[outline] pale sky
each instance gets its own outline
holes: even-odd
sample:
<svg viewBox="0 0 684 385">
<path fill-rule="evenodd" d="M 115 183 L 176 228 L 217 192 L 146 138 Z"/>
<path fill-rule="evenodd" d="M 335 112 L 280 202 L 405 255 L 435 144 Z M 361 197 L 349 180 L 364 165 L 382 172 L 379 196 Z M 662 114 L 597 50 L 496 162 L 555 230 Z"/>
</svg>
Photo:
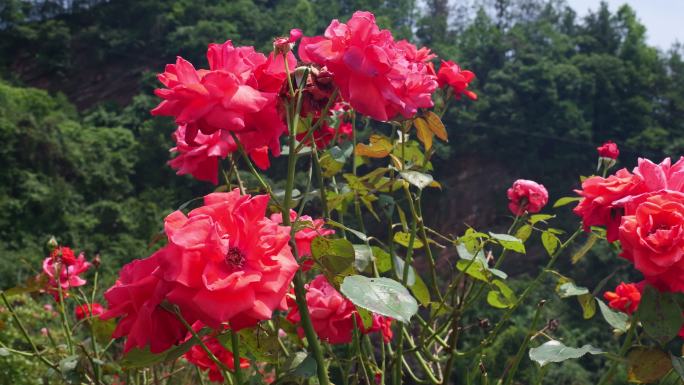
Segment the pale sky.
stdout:
<svg viewBox="0 0 684 385">
<path fill-rule="evenodd" d="M 605 0 L 609 5 L 610 10 L 614 12 L 623 4 L 628 4 L 635 10 L 637 16 L 647 29 L 647 38 L 649 43 L 663 50 L 667 50 L 676 40 L 684 44 L 684 0 Z M 580 17 L 586 15 L 589 9 L 596 10 L 600 4 L 600 0 L 566 0 L 568 4 L 577 12 Z"/>
</svg>

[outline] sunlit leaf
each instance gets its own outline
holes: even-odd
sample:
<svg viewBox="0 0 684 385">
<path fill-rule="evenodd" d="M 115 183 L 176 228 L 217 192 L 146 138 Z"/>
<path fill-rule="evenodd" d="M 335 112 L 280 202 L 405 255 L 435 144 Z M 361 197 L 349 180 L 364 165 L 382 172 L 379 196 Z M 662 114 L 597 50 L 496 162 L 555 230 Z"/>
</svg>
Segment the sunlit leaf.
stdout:
<svg viewBox="0 0 684 385">
<path fill-rule="evenodd" d="M 383 158 L 389 155 L 392 150 L 393 146 L 391 142 L 387 137 L 380 135 L 375 134 L 370 136 L 369 140 L 369 144 L 357 143 L 355 150 L 355 154 L 359 156 L 364 156 L 374 158 Z"/>
<path fill-rule="evenodd" d="M 589 290 L 585 287 L 581 287 L 577 286 L 572 282 L 566 282 L 559 286 L 557 292 L 561 298 L 567 298 L 573 296 L 578 296 L 588 294 Z"/>
<path fill-rule="evenodd" d="M 404 232 L 398 232 L 394 234 L 393 239 L 394 242 L 403 246 L 409 248 L 411 244 L 410 242 L 411 234 Z M 424 246 L 423 242 L 416 236 L 414 236 L 412 247 L 414 249 L 418 249 Z"/>
<path fill-rule="evenodd" d="M 416 129 L 416 135 L 419 140 L 424 144 L 426 150 L 431 150 L 434 133 L 430 129 L 427 122 L 423 119 L 419 117 L 414 120 L 414 125 Z"/>
<path fill-rule="evenodd" d="M 572 256 L 571 260 L 573 264 L 575 264 L 580 261 L 595 244 L 598 239 L 596 235 L 592 233 L 587 240 L 579 250 Z"/>
<path fill-rule="evenodd" d="M 559 341 L 555 340 L 551 340 L 535 348 L 531 348 L 529 351 L 529 355 L 530 359 L 536 362 L 541 366 L 543 366 L 551 362 L 558 363 L 566 360 L 579 358 L 587 354 L 591 354 L 596 355 L 604 352 L 590 345 L 585 345 L 579 348 L 568 347 Z"/>
<path fill-rule="evenodd" d="M 525 247 L 522 240 L 511 235 L 505 234 L 498 234 L 489 232 L 489 235 L 494 239 L 504 248 L 515 252 L 525 254 Z"/>
<path fill-rule="evenodd" d="M 558 248 L 560 244 L 560 240 L 553 234 L 547 230 L 542 233 L 541 237 L 543 245 L 549 256 L 553 256 L 555 252 Z"/>
<path fill-rule="evenodd" d="M 448 141 L 447 132 L 445 127 L 438 115 L 431 111 L 428 111 L 424 117 L 428 124 L 430 130 L 440 139 L 444 141 Z"/>
<path fill-rule="evenodd" d="M 596 303 L 592 294 L 585 294 L 577 297 L 579 303 L 582 308 L 583 312 L 583 318 L 588 319 L 592 318 L 596 312 Z"/>
<path fill-rule="evenodd" d="M 556 208 L 561 207 L 574 202 L 580 201 L 583 198 L 579 197 L 563 197 L 559 199 L 553 204 L 553 208 Z"/>
<path fill-rule="evenodd" d="M 415 298 L 411 295 L 407 289 L 398 282 L 388 278 L 370 278 L 359 275 L 353 275 L 345 278 L 341 286 L 341 292 L 356 305 L 364 308 L 372 312 L 389 317 L 408 324 L 411 317 L 418 311 L 418 304 Z"/>
<path fill-rule="evenodd" d="M 416 171 L 401 171 L 400 174 L 402 178 L 420 189 L 424 189 L 424 188 L 429 186 L 433 182 L 433 178 L 431 175 L 423 173 Z"/>
<path fill-rule="evenodd" d="M 528 240 L 532 233 L 533 229 L 532 225 L 526 224 L 525 224 L 518 229 L 515 234 L 515 237 L 523 241 L 524 242 Z"/>
</svg>

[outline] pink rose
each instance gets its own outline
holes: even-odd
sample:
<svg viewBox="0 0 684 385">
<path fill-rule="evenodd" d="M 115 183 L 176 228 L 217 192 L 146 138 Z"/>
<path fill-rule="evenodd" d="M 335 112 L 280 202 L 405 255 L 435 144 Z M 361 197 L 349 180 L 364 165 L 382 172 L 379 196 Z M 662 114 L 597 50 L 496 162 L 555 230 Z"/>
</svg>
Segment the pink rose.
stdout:
<svg viewBox="0 0 684 385">
<path fill-rule="evenodd" d="M 511 187 L 507 191 L 507 195 L 510 201 L 508 207 L 514 215 L 522 215 L 526 212 L 533 213 L 539 212 L 548 202 L 548 193 L 544 186 L 533 181 L 520 179 L 515 181 Z"/>
</svg>

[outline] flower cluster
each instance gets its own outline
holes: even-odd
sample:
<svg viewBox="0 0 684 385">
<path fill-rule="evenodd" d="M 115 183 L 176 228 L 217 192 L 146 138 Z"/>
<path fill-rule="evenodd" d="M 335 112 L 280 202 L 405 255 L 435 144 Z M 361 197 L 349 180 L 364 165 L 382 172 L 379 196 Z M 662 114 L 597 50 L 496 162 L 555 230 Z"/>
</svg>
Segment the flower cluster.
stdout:
<svg viewBox="0 0 684 385">
<path fill-rule="evenodd" d="M 342 296 L 328 281 L 324 275 L 319 275 L 306 286 L 306 301 L 314 329 L 319 338 L 331 344 L 345 344 L 351 342 L 355 324 L 362 334 L 367 334 L 373 332 L 380 332 L 386 343 L 392 339 L 391 319 L 377 314 L 372 314 L 372 323 L 371 327 L 365 327 L 361 318 L 353 303 L 348 299 Z M 290 300 L 291 308 L 286 318 L 295 325 L 301 322 L 301 315 L 295 301 Z M 298 332 L 303 335 L 301 328 Z"/>
<path fill-rule="evenodd" d="M 583 198 L 574 210 L 581 217 L 586 231 L 592 226 L 605 226 L 607 230 L 607 239 L 611 242 L 619 240 L 622 247 L 621 256 L 634 264 L 635 268 L 641 272 L 649 283 L 669 291 L 684 291 L 684 157 L 674 164 L 667 158 L 658 165 L 647 159 L 639 159 L 638 165 L 630 172 L 624 168 L 605 178 L 597 176 L 586 179 L 582 184 L 582 189 L 577 191 Z"/>
<path fill-rule="evenodd" d="M 125 349 L 150 347 L 151 352 L 160 352 L 181 341 L 188 333 L 176 315 L 161 306 L 163 301 L 177 307 L 187 323 L 199 322 L 214 329 L 220 329 L 229 324 L 233 331 L 252 326 L 260 321 L 270 319 L 274 310 L 285 305 L 284 299 L 298 265 L 288 245 L 290 228 L 282 226 L 265 216 L 269 198 L 265 195 L 250 197 L 235 190 L 229 193 L 215 193 L 205 196 L 203 206 L 193 210 L 187 215 L 177 210 L 165 219 L 165 228 L 168 244 L 148 258 L 131 262 L 123 268 L 115 285 L 104 294 L 110 308 L 101 318 L 122 317 L 114 333 L 115 337 L 127 337 Z"/>
<path fill-rule="evenodd" d="M 180 175 L 190 174 L 197 179 L 218 184 L 219 161 L 240 150 L 240 145 L 258 167 L 265 169 L 270 167 L 269 153 L 277 157 L 280 153 L 280 138 L 286 131 L 286 105 L 295 101 L 301 88 L 300 114 L 318 128 L 312 133 L 298 131 L 297 140 L 309 146 L 312 141 L 320 148 L 327 147 L 335 138 L 340 141 L 352 137 L 354 127 L 340 119 L 334 124 L 330 123 L 331 117 L 338 115 L 340 102 L 347 104 L 357 112 L 378 120 L 387 121 L 399 116 L 412 119 L 420 109 L 433 107 L 432 94 L 439 88 L 450 89 L 450 94 L 459 99 L 463 94 L 474 101 L 478 96 L 467 88 L 475 75 L 450 61 L 442 61 L 437 73 L 431 60 L 437 57 L 427 48 L 419 48 L 405 40 L 395 41 L 390 31 L 379 28 L 372 13 L 358 11 L 345 24 L 333 19 L 323 36 L 303 37 L 301 30 L 292 29 L 289 36 L 274 39 L 274 51 L 267 56 L 250 47 L 234 47 L 231 41 L 209 45 L 207 55 L 209 69 L 197 69 L 189 62 L 179 57 L 157 77 L 164 87 L 155 92 L 163 100 L 151 114 L 173 117 L 178 126 L 173 135 L 176 145 L 170 150 L 177 155 L 168 163 Z M 293 47 L 300 38 L 299 62 L 292 51 Z M 308 75 L 302 80 L 303 67 Z"/>
</svg>

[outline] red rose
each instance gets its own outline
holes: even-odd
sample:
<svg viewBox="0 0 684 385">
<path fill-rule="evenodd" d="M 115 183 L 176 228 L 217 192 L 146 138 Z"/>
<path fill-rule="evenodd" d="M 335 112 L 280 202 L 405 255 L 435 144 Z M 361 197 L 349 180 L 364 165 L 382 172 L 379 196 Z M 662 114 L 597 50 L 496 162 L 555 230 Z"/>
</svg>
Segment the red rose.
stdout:
<svg viewBox="0 0 684 385">
<path fill-rule="evenodd" d="M 75 315 L 78 321 L 86 318 L 96 317 L 99 316 L 105 312 L 105 310 L 101 304 L 97 303 L 94 303 L 90 306 L 86 304 L 75 307 Z"/>
<path fill-rule="evenodd" d="M 44 290 L 53 295 L 56 301 L 59 301 L 59 292 L 58 285 L 60 286 L 65 298 L 69 288 L 82 286 L 86 284 L 86 280 L 79 276 L 90 268 L 91 264 L 85 260 L 84 253 L 80 253 L 78 257 L 74 257 L 73 251 L 68 247 L 59 247 L 51 252 L 50 256 L 44 259 L 42 267 L 43 272 L 48 278 L 47 286 Z"/>
<path fill-rule="evenodd" d="M 635 313 L 640 303 L 641 297 L 641 292 L 643 289 L 644 283 L 637 284 L 621 282 L 616 288 L 614 292 L 608 291 L 604 293 L 604 298 L 608 303 L 609 306 L 614 309 L 629 314 Z"/>
<path fill-rule="evenodd" d="M 596 148 L 600 157 L 608 158 L 613 159 L 617 159 L 619 155 L 619 150 L 617 144 L 609 140 L 599 147 Z"/>
<path fill-rule="evenodd" d="M 171 167 L 177 170 L 177 175 L 182 175 L 189 174 L 198 180 L 211 182 L 217 185 L 218 181 L 218 171 L 219 159 L 223 159 L 231 152 L 235 151 L 235 146 L 231 146 L 233 141 L 228 132 L 222 131 L 218 131 L 208 135 L 198 132 L 196 135 L 194 145 L 188 144 L 185 140 L 186 126 L 178 126 L 178 128 L 173 135 L 177 145 L 170 150 L 180 154 L 168 162 Z"/>
<path fill-rule="evenodd" d="M 422 60 L 427 56 L 424 51 L 413 55 L 413 48 L 408 48 L 410 43 L 404 42 L 398 45 L 394 41 L 390 31 L 378 28 L 373 13 L 357 11 L 346 24 L 334 19 L 326 30 L 324 35 L 310 38 L 303 38 L 299 48 L 299 55 L 302 60 L 324 66 L 334 74 L 333 82 L 338 86 L 342 98 L 350 103 L 354 109 L 377 120 L 386 121 L 399 114 L 409 118 L 416 114 L 418 108 L 428 108 L 433 106 L 431 95 L 437 87 L 436 79 L 429 72 L 428 67 Z"/>
<path fill-rule="evenodd" d="M 381 331 L 385 340 L 391 339 L 392 335 L 390 324 L 392 319 L 373 314 L 373 325 L 365 330 L 361 319 L 353 303 L 337 291 L 327 280 L 324 275 L 319 275 L 305 287 L 307 291 L 306 297 L 307 305 L 310 314 L 313 327 L 319 338 L 331 344 L 345 344 L 351 342 L 353 333 L 355 318 L 357 326 L 363 334 L 377 331 Z M 290 300 L 292 307 L 286 318 L 295 325 L 302 320 L 295 302 Z M 301 336 L 303 331 L 299 330 Z"/>
<path fill-rule="evenodd" d="M 162 352 L 182 340 L 187 335 L 187 330 L 175 315 L 159 306 L 169 289 L 169 284 L 162 282 L 155 273 L 159 268 L 159 260 L 166 250 L 161 249 L 148 258 L 140 260 L 135 260 L 125 265 L 121 270 L 115 285 L 106 291 L 104 296 L 108 303 L 109 309 L 99 317 L 104 320 L 116 317 L 122 317 L 118 322 L 115 330 L 112 335 L 113 338 L 127 337 L 124 347 L 124 353 L 135 347 L 142 349 L 149 345 L 150 351 L 154 353 Z"/>
<path fill-rule="evenodd" d="M 334 234 L 335 230 L 324 227 L 326 222 L 322 219 L 314 219 L 307 215 L 303 215 L 297 219 L 297 212 L 293 210 L 290 210 L 290 220 L 293 225 L 296 220 L 299 224 L 299 230 L 296 231 L 295 236 L 295 242 L 297 247 L 298 255 L 301 257 L 306 257 L 311 256 L 311 244 L 314 238 L 321 236 L 326 236 Z M 276 223 L 281 224 L 282 222 L 282 213 L 273 213 L 270 218 Z"/>
<path fill-rule="evenodd" d="M 211 359 L 200 345 L 193 345 L 190 349 L 184 356 L 185 359 L 196 366 L 201 370 L 207 370 L 210 381 L 223 383 L 224 379 L 220 369 L 212 359 Z M 213 353 L 215 357 L 231 371 L 235 371 L 234 356 L 231 351 L 227 350 L 214 336 L 206 336 L 201 339 L 206 347 Z M 249 360 L 240 358 L 240 368 L 245 369 L 250 367 Z M 193 330 L 198 331 L 202 328 L 202 324 L 198 322 L 193 325 Z M 193 337 L 189 333 L 187 339 Z"/>
<path fill-rule="evenodd" d="M 169 241 L 160 257 L 160 269 L 154 274 L 172 286 L 166 297 L 171 303 L 178 305 L 190 322 L 199 321 L 214 329 L 220 328 L 222 324 L 229 323 L 234 330 L 255 325 L 258 321 L 270 319 L 274 309 L 281 304 L 298 267 L 289 247 L 289 228 L 281 226 L 264 216 L 269 199 L 267 195 L 253 196 L 241 195 L 237 189 L 229 193 L 213 193 L 204 197 L 204 206 L 191 211 L 187 216 L 178 210 L 165 218 L 165 231 Z"/>
<path fill-rule="evenodd" d="M 275 39 L 273 43 L 274 49 L 277 54 L 281 54 L 285 53 L 290 52 L 293 46 L 297 40 L 301 38 L 302 34 L 301 29 L 291 29 L 289 37 L 280 37 Z M 295 68 L 290 68 L 291 72 Z"/>
<path fill-rule="evenodd" d="M 606 178 L 596 176 L 588 178 L 582 183 L 582 189 L 575 191 L 583 198 L 573 211 L 581 217 L 585 231 L 589 231 L 591 226 L 607 226 L 607 241 L 612 242 L 618 239 L 618 228 L 619 228 L 623 210 L 619 200 L 637 194 L 645 192 L 641 178 L 624 169 L 620 169 L 617 173 Z"/>
<path fill-rule="evenodd" d="M 467 96 L 470 100 L 477 100 L 477 94 L 467 89 L 471 81 L 475 78 L 475 74 L 472 72 L 467 70 L 463 70 L 455 63 L 451 61 L 442 61 L 442 63 L 437 74 L 439 85 L 441 87 L 450 86 L 458 99 L 463 95 Z"/>
<path fill-rule="evenodd" d="M 514 215 L 522 215 L 526 212 L 533 213 L 539 212 L 548 202 L 548 193 L 544 186 L 533 181 L 520 179 L 515 181 L 511 187 L 507 191 L 507 195 L 510 201 L 508 207 Z"/>
<path fill-rule="evenodd" d="M 414 45 L 406 40 L 400 40 L 395 43 L 396 48 L 403 51 L 406 58 L 413 62 L 428 62 L 433 59 L 437 57 L 429 48 L 423 47 L 419 49 Z"/>
<path fill-rule="evenodd" d="M 623 249 L 621 256 L 634 263 L 636 269 L 642 273 L 648 281 L 664 287 L 670 291 L 684 291 L 684 193 L 664 191 L 637 197 L 625 204 L 625 212 L 619 230 L 619 238 Z"/>
<path fill-rule="evenodd" d="M 195 140 L 198 132 L 209 135 L 220 130 L 225 130 L 239 133 L 246 150 L 259 166 L 268 165 L 268 150 L 278 157 L 280 149 L 279 138 L 287 129 L 277 110 L 277 92 L 282 86 L 286 78 L 285 65 L 282 55 L 271 54 L 268 58 L 251 47 L 233 47 L 231 41 L 221 44 L 210 44 L 207 54 L 210 70 L 196 70 L 190 63 L 179 57 L 175 64 L 167 65 L 165 72 L 157 76 L 166 88 L 156 90 L 155 94 L 164 100 L 152 111 L 152 115 L 173 116 L 178 124 L 185 127 L 183 140 L 190 146 L 200 146 Z M 290 52 L 288 58 L 288 65 L 294 68 L 296 61 Z"/>
</svg>

